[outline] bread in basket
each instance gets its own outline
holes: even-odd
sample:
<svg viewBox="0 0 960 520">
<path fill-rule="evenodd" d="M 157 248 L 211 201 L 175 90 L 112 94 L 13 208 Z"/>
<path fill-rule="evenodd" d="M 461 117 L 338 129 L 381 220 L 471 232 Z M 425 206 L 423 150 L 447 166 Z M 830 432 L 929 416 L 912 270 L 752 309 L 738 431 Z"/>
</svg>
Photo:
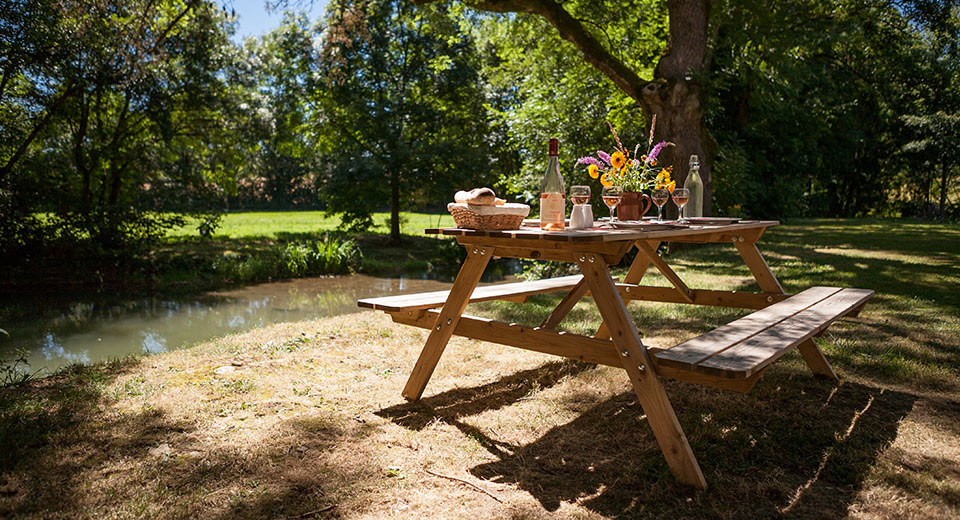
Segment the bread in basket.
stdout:
<svg viewBox="0 0 960 520">
<path fill-rule="evenodd" d="M 506 203 L 503 199 L 497 199 L 493 191 L 489 188 L 476 188 L 468 192 L 464 191 L 458 192 L 455 197 L 456 202 L 448 204 L 447 209 L 451 213 L 458 228 L 471 229 L 508 230 L 519 229 L 524 219 L 529 214 L 530 208 L 527 204 Z"/>
</svg>

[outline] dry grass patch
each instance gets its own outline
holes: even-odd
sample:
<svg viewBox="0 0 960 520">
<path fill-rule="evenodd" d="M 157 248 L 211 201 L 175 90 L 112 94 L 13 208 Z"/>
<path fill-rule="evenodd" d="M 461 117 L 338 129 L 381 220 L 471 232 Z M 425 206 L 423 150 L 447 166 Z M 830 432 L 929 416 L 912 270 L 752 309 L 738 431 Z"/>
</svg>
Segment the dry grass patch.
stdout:
<svg viewBox="0 0 960 520">
<path fill-rule="evenodd" d="M 0 392 L 0 518 L 750 518 L 959 518 L 960 512 L 960 272 L 955 228 L 867 223 L 824 222 L 776 228 L 761 242 L 788 292 L 819 284 L 872 288 L 879 294 L 858 318 L 835 325 L 818 342 L 841 374 L 841 385 L 812 378 L 797 352 L 788 354 L 746 395 L 666 380 L 666 389 L 711 488 L 701 493 L 675 483 L 622 371 L 454 337 L 420 402 L 406 403 L 399 394 L 426 338 L 426 331 L 393 324 L 385 315 L 370 313 L 274 326 L 153 357 L 73 369 L 55 377 Z M 665 347 L 741 316 L 740 310 L 634 303 L 629 307 L 647 343 Z M 694 286 L 749 290 L 754 284 L 730 247 L 704 247 L 673 254 L 668 261 Z M 523 305 L 488 303 L 473 306 L 467 312 L 528 324 L 538 324 L 560 298 L 540 295 Z M 588 334 L 598 325 L 596 309 L 586 300 L 575 308 L 562 328 Z"/>
<path fill-rule="evenodd" d="M 3 413 L 0 439 L 7 448 L 0 476 L 0 516 L 22 518 L 330 518 L 585 518 L 670 516 L 678 518 L 835 517 L 949 517 L 958 513 L 957 465 L 960 416 L 955 399 L 935 401 L 852 381 L 836 387 L 805 375 L 798 356 L 790 355 L 747 396 L 669 381 L 666 388 L 712 487 L 701 494 L 674 482 L 625 377 L 622 372 L 460 338 L 453 339 L 423 400 L 409 404 L 398 395 L 426 336 L 422 330 L 393 325 L 385 315 L 366 313 L 311 322 L 283 324 L 154 357 L 81 369 L 0 394 Z"/>
</svg>

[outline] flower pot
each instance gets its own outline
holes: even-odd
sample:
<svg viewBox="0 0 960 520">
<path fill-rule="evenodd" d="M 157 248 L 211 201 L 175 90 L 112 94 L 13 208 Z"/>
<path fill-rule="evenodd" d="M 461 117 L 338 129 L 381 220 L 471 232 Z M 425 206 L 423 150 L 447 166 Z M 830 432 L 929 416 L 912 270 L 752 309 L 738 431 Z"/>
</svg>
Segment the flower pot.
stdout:
<svg viewBox="0 0 960 520">
<path fill-rule="evenodd" d="M 652 206 L 652 201 L 648 195 L 631 192 L 624 192 L 621 202 L 617 209 L 618 218 L 621 220 L 639 220 L 649 211 Z"/>
</svg>

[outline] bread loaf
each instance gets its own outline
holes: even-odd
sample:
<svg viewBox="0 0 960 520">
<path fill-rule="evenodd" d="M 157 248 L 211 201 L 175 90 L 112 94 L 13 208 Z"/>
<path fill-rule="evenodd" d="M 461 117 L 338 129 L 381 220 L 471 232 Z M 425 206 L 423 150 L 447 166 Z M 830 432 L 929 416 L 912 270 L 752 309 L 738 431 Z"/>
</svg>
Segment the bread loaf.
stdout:
<svg viewBox="0 0 960 520">
<path fill-rule="evenodd" d="M 458 191 L 455 195 L 455 201 L 458 203 L 465 203 L 470 205 L 489 206 L 495 205 L 497 199 L 493 190 L 489 188 L 484 187 L 482 188 L 475 188 L 469 192 L 465 191 Z"/>
</svg>

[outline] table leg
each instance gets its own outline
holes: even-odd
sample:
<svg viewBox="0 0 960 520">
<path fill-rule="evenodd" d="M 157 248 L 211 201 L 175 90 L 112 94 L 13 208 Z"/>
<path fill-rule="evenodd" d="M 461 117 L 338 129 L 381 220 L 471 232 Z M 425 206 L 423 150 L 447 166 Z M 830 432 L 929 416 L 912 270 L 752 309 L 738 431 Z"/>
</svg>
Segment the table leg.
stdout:
<svg viewBox="0 0 960 520">
<path fill-rule="evenodd" d="M 645 347 L 642 343 L 604 261 L 597 255 L 581 256 L 578 263 L 603 319 L 609 330 L 616 349 L 659 445 L 673 473 L 680 482 L 702 489 L 706 489 L 706 482 L 686 437 L 654 369 Z"/>
<path fill-rule="evenodd" d="M 639 284 L 652 262 L 650 258 L 642 254 L 638 253 L 624 278 L 623 282 L 630 284 Z M 609 333 L 605 323 L 601 323 L 594 336 L 600 339 L 609 339 Z M 662 241 L 652 240 L 647 243 L 652 250 L 656 252 Z"/>
<path fill-rule="evenodd" d="M 445 303 L 431 332 L 403 391 L 402 395 L 409 400 L 414 401 L 420 398 L 449 340 L 457 326 L 460 318 L 491 257 L 492 248 L 480 248 L 470 246 L 468 250 L 467 258 L 462 266 Z"/>
<path fill-rule="evenodd" d="M 755 242 L 738 242 L 734 243 L 740 255 L 744 260 L 761 289 L 766 292 L 784 294 L 784 290 L 757 248 Z M 813 373 L 835 380 L 839 379 L 829 362 L 816 344 L 812 337 L 799 344 L 797 348 L 806 363 Z"/>
</svg>

